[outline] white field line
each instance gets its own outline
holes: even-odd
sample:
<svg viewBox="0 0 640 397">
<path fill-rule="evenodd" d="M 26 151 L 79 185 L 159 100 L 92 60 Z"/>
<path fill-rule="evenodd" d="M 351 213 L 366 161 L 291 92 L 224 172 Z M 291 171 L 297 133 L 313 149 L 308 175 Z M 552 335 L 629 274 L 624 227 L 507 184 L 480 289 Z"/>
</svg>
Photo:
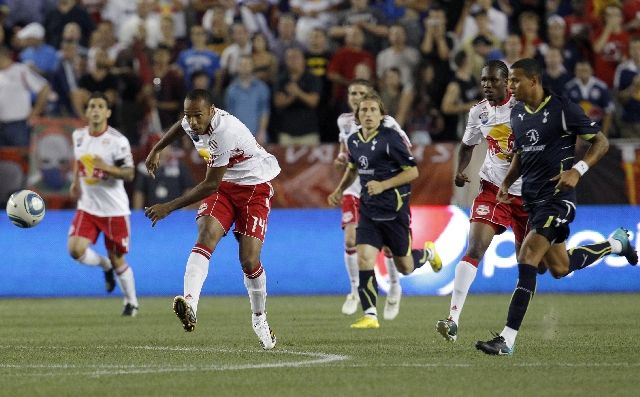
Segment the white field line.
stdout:
<svg viewBox="0 0 640 397">
<path fill-rule="evenodd" d="M 104 364 L 32 364 L 28 363 L 20 364 L 10 364 L 0 363 L 0 369 L 41 369 L 50 371 L 28 374 L 39 376 L 79 376 L 83 375 L 95 377 L 117 375 L 163 373 L 172 372 L 221 371 L 274 368 L 289 368 L 305 366 L 326 364 L 351 359 L 348 356 L 318 352 L 301 352 L 277 349 L 267 352 L 245 349 L 204 348 L 194 347 L 131 346 L 95 346 L 91 347 L 55 346 L 18 346 L 0 345 L 0 350 L 46 350 L 57 351 L 61 350 L 76 351 L 85 351 L 89 353 L 96 350 L 109 350 L 126 349 L 156 351 L 175 351 L 189 353 L 199 352 L 218 353 L 250 353 L 298 356 L 312 359 L 291 360 L 269 363 L 260 363 L 229 365 L 218 364 L 204 365 L 186 365 L 146 364 L 142 365 L 130 364 L 126 365 Z M 50 370 L 69 370 L 79 370 L 71 372 L 62 372 Z M 23 373 L 18 376 L 28 375 Z"/>
</svg>

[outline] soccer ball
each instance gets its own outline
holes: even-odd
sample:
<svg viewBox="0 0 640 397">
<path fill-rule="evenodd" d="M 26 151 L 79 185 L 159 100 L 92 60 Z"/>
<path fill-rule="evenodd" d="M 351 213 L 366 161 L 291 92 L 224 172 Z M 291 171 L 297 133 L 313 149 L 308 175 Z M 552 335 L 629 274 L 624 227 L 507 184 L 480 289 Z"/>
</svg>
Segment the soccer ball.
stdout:
<svg viewBox="0 0 640 397">
<path fill-rule="evenodd" d="M 45 203 L 41 196 L 30 190 L 21 190 L 12 194 L 7 202 L 6 211 L 11 222 L 15 225 L 22 228 L 29 228 L 38 224 L 43 218 L 45 214 Z"/>
</svg>

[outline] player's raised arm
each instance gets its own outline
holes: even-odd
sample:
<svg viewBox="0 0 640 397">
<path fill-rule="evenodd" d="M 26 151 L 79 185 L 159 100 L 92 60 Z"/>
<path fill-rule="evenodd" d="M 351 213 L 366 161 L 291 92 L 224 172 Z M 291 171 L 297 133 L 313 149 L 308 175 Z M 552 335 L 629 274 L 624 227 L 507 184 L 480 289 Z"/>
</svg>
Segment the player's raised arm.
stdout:
<svg viewBox="0 0 640 397">
<path fill-rule="evenodd" d="M 208 167 L 206 172 L 205 179 L 189 191 L 169 202 L 158 204 L 145 208 L 145 216 L 151 220 L 153 227 L 160 220 L 164 218 L 174 211 L 197 202 L 209 196 L 217 191 L 226 170 L 228 166 L 220 167 Z"/>
<path fill-rule="evenodd" d="M 181 124 L 182 118 L 175 123 L 169 129 L 153 147 L 145 160 L 145 165 L 150 175 L 155 179 L 155 172 L 158 168 L 160 159 L 160 152 L 167 146 L 178 139 L 184 132 Z"/>
</svg>

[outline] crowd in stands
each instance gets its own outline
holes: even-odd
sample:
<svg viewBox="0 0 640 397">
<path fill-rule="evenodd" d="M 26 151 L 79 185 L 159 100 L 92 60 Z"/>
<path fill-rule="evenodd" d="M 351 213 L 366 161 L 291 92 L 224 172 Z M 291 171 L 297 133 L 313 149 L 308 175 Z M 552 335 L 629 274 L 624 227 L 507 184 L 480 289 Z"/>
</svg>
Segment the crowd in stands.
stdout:
<svg viewBox="0 0 640 397">
<path fill-rule="evenodd" d="M 481 99 L 480 70 L 487 59 L 502 59 L 508 66 L 520 58 L 535 57 L 545 66 L 545 83 L 550 89 L 580 103 L 591 118 L 602 123 L 604 132 L 613 137 L 640 138 L 640 35 L 640 0 L 439 0 L 0 0 L 0 120 L 0 147 L 27 145 L 31 118 L 38 116 L 81 118 L 90 92 L 104 91 L 116 107 L 110 123 L 126 135 L 133 146 L 144 143 L 147 135 L 164 131 L 179 117 L 185 92 L 195 87 L 213 91 L 217 105 L 240 118 L 263 143 L 312 145 L 337 141 L 336 117 L 347 110 L 345 86 L 356 77 L 374 81 L 388 111 L 417 143 L 460 140 L 467 111 Z"/>
</svg>

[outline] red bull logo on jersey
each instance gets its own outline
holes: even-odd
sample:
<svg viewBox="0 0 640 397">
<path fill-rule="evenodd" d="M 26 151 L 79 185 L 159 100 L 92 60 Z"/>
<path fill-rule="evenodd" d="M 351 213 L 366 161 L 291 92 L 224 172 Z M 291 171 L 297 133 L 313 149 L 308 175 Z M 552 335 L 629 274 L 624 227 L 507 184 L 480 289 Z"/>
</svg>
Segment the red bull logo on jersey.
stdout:
<svg viewBox="0 0 640 397">
<path fill-rule="evenodd" d="M 512 153 L 515 139 L 511 129 L 508 124 L 501 124 L 493 127 L 489 132 L 486 138 L 488 146 L 488 150 L 491 155 L 495 156 L 504 161 L 509 161 Z"/>
</svg>

